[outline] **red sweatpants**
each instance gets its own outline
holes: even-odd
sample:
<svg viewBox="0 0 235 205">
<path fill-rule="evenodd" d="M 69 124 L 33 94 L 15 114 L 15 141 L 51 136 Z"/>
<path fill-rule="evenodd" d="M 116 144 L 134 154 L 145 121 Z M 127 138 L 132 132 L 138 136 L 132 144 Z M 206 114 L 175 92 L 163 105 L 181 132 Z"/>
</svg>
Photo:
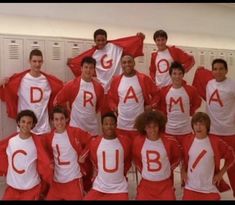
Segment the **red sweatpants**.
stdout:
<svg viewBox="0 0 235 205">
<path fill-rule="evenodd" d="M 137 188 L 137 193 L 136 200 L 176 200 L 176 197 L 174 191 L 173 183 L 171 178 L 165 179 L 167 180 L 157 181 L 152 181 L 146 180 L 142 178 Z"/>
<path fill-rule="evenodd" d="M 22 190 L 16 189 L 12 187 L 8 186 L 6 189 L 4 194 L 2 200 L 39 200 L 40 192 L 41 188 L 41 184 L 40 184 L 28 190 Z"/>
<path fill-rule="evenodd" d="M 220 196 L 219 193 L 203 193 L 190 190 L 186 189 L 184 189 L 184 192 L 182 200 L 220 200 Z"/>
<path fill-rule="evenodd" d="M 84 200 L 128 200 L 128 193 L 103 193 L 93 189 L 91 189 L 83 199 Z"/>
<path fill-rule="evenodd" d="M 75 179 L 71 181 L 66 183 L 60 183 L 53 181 L 51 186 L 50 187 L 46 200 L 82 200 L 83 196 L 83 189 L 82 180 L 80 179 Z"/>
</svg>

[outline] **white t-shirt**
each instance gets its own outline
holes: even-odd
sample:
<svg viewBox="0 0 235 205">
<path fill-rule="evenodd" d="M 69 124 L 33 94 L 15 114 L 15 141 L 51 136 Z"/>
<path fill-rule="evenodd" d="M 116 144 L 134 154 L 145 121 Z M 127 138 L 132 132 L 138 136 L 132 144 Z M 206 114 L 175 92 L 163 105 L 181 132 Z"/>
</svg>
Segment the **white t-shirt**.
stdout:
<svg viewBox="0 0 235 205">
<path fill-rule="evenodd" d="M 210 80 L 207 85 L 206 90 L 206 108 L 207 112 L 210 117 L 211 121 L 211 126 L 210 131 L 212 134 L 221 135 L 235 135 L 235 81 L 229 79 L 229 78 L 221 82 L 218 82 L 217 83 L 215 79 Z"/>
<path fill-rule="evenodd" d="M 119 47 L 114 44 L 109 42 L 110 43 L 107 43 L 103 49 L 97 49 L 92 56 L 92 57 L 96 59 L 96 73 L 97 77 L 101 83 L 104 88 L 104 91 L 106 95 L 108 91 L 109 90 L 111 81 L 113 76 L 118 75 L 120 75 L 122 72 L 120 61 L 123 51 L 123 48 Z"/>
<path fill-rule="evenodd" d="M 96 107 L 97 101 L 96 94 L 94 88 L 94 86 L 92 82 L 87 82 L 82 79 L 81 78 L 80 88 L 76 97 L 72 105 L 71 113 L 70 126 L 74 127 L 78 127 L 88 132 L 93 136 L 99 134 L 100 126 L 98 122 L 98 120 L 96 112 Z"/>
<path fill-rule="evenodd" d="M 163 143 L 161 139 L 155 140 L 157 141 L 152 141 L 146 138 L 143 146 L 141 151 L 142 163 L 143 167 L 142 170 L 142 177 L 147 180 L 152 181 L 159 181 L 164 180 L 170 177 L 171 173 L 171 168 L 168 156 L 165 148 Z"/>
<path fill-rule="evenodd" d="M 215 165 L 214 158 L 214 154 L 210 141 L 208 137 L 207 137 L 203 139 L 199 139 L 195 138 L 189 150 L 189 155 L 188 170 L 187 174 L 188 176 L 188 180 L 186 184 L 185 188 L 191 190 L 204 193 L 214 193 L 218 192 L 216 186 L 212 184 L 212 182 L 214 175 Z"/>
<path fill-rule="evenodd" d="M 134 122 L 137 116 L 143 112 L 144 112 L 144 99 L 142 89 L 138 80 L 137 76 L 136 75 L 132 77 L 127 77 L 123 76 L 120 82 L 118 89 L 119 102 L 118 107 L 118 111 L 117 128 L 123 129 L 126 130 L 136 130 L 132 127 L 134 127 Z"/>
<path fill-rule="evenodd" d="M 48 104 L 51 93 L 51 89 L 47 79 L 44 75 L 40 75 L 39 77 L 33 77 L 31 74 L 27 73 L 22 79 L 18 92 L 18 112 L 27 109 L 32 110 L 35 114 L 38 120 L 38 122 L 32 131 L 33 133 L 38 134 L 43 134 L 49 132 L 50 130 L 48 111 Z"/>
<path fill-rule="evenodd" d="M 169 91 L 166 96 L 167 121 L 166 128 L 166 133 L 176 135 L 181 135 L 190 133 L 192 131 L 191 127 L 190 118 L 190 99 L 187 93 L 183 87 L 176 89 L 172 87 L 171 87 Z"/>
<path fill-rule="evenodd" d="M 32 137 L 25 139 L 20 138 L 19 134 L 10 139 L 6 151 L 8 159 L 8 167 L 6 179 L 7 184 L 15 189 L 26 190 L 30 189 L 39 184 L 41 180 L 40 179 L 37 169 L 37 150 L 34 142 L 32 138 Z"/>
<path fill-rule="evenodd" d="M 110 140 L 109 140 L 102 138 L 102 139 L 97 150 L 98 175 L 96 177 L 93 184 L 93 189 L 94 189 L 101 192 L 108 193 L 127 193 L 128 191 L 128 184 L 126 179 L 124 175 L 124 151 L 122 146 L 120 142 L 117 138 Z"/>
<path fill-rule="evenodd" d="M 156 69 L 155 81 L 157 86 L 161 88 L 170 84 L 172 83 L 171 78 L 169 74 L 169 70 L 170 66 L 173 61 L 173 59 L 171 55 L 170 54 L 168 49 L 163 50 L 165 51 L 158 51 L 158 53 L 155 61 Z"/>
</svg>

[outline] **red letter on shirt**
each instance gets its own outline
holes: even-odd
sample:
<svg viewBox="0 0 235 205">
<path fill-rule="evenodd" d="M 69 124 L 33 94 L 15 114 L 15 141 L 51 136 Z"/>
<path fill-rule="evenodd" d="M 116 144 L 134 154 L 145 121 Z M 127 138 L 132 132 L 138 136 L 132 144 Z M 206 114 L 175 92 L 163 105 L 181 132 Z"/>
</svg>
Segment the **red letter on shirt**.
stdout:
<svg viewBox="0 0 235 205">
<path fill-rule="evenodd" d="M 114 159 L 116 163 L 115 162 L 115 167 L 112 169 L 108 169 L 106 166 L 106 158 L 105 151 L 102 151 L 103 165 L 103 169 L 105 172 L 112 173 L 116 172 L 118 170 L 119 158 L 119 150 L 116 150 L 115 153 L 115 159 Z"/>
<path fill-rule="evenodd" d="M 157 70 L 158 68 L 159 73 L 165 73 L 169 71 L 169 63 L 166 59 L 162 59 L 158 62 L 157 66 Z M 165 62 L 166 66 L 166 69 L 164 70 L 159 69 L 164 66 L 159 65 L 161 64 L 164 65 Z"/>
<path fill-rule="evenodd" d="M 223 107 L 223 103 L 221 99 L 220 100 L 220 96 L 218 90 L 216 89 L 212 94 L 209 100 L 209 106 L 212 100 L 213 101 L 214 101 L 219 103 L 221 107 Z"/>
<path fill-rule="evenodd" d="M 170 100 L 169 111 L 170 113 L 173 105 L 174 104 L 178 104 L 178 102 L 182 112 L 184 113 L 184 109 L 182 99 L 180 96 L 176 101 L 175 99 L 171 97 Z"/>
<path fill-rule="evenodd" d="M 147 164 L 147 170 L 150 172 L 156 172 L 160 170 L 162 166 L 162 165 L 160 161 L 160 156 L 159 152 L 151 150 L 147 150 L 146 152 Z M 158 168 L 151 168 L 151 163 L 153 163 L 158 164 Z M 150 155 L 156 155 L 156 157 L 155 158 L 151 157 L 150 159 Z"/>
<path fill-rule="evenodd" d="M 86 105 L 88 102 L 92 105 L 90 106 L 94 106 L 93 101 L 92 103 L 93 95 L 91 92 L 85 91 L 84 90 L 83 102 L 83 106 L 86 107 Z"/>
<path fill-rule="evenodd" d="M 134 99 L 138 104 L 138 99 L 132 86 L 130 87 L 129 88 L 126 95 L 124 99 L 124 103 L 126 103 L 127 99 Z"/>
<path fill-rule="evenodd" d="M 107 54 L 106 54 L 102 56 L 101 61 L 101 65 L 104 69 L 108 69 L 112 67 L 112 59 L 111 59 L 107 61 L 105 61 L 105 59 L 107 56 Z"/>
<path fill-rule="evenodd" d="M 60 159 L 60 151 L 59 146 L 60 145 L 56 144 L 56 150 L 58 154 L 57 161 L 58 159 L 58 164 L 61 165 L 69 165 L 70 163 L 70 161 L 66 161 L 62 162 Z"/>
<path fill-rule="evenodd" d="M 43 97 L 43 92 L 41 88 L 37 87 L 30 87 L 30 102 L 33 103 L 37 103 L 41 101 Z M 35 92 L 37 92 L 39 96 L 38 99 L 34 99 L 34 95 L 32 94 Z"/>
<path fill-rule="evenodd" d="M 27 155 L 26 151 L 22 150 L 18 150 L 14 152 L 12 156 L 12 166 L 13 170 L 19 174 L 22 174 L 26 171 L 24 169 L 20 170 L 15 167 L 14 160 L 15 156 L 20 153 L 24 155 Z"/>
</svg>

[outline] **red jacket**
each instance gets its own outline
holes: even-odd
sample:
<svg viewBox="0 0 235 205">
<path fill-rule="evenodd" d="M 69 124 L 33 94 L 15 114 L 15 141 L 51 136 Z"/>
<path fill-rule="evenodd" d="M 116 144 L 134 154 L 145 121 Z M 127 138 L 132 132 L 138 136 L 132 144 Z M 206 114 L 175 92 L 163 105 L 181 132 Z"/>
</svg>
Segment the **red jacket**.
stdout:
<svg viewBox="0 0 235 205">
<path fill-rule="evenodd" d="M 109 41 L 106 41 L 116 45 L 123 48 L 123 55 L 128 54 L 132 55 L 133 57 L 142 56 L 143 56 L 143 39 L 139 36 L 129 36 L 131 37 L 127 37 Z M 93 54 L 97 49 L 97 47 L 94 47 L 77 56 L 70 61 L 68 65 L 71 69 L 74 75 L 76 76 L 80 76 L 81 74 L 81 62 L 84 57 L 88 56 L 92 56 Z"/>
<path fill-rule="evenodd" d="M 126 176 L 127 173 L 131 166 L 131 143 L 127 137 L 122 135 L 118 135 L 117 137 L 119 140 L 123 148 L 124 152 L 124 175 Z M 96 169 L 96 170 L 98 169 L 97 158 L 97 150 L 101 141 L 101 139 L 104 137 L 99 136 L 98 137 L 92 138 L 92 139 L 89 144 L 89 155 L 92 162 Z"/>
<path fill-rule="evenodd" d="M 189 97 L 190 105 L 190 116 L 192 116 L 195 112 L 201 105 L 201 101 L 202 101 L 196 89 L 192 86 L 186 84 L 186 82 L 185 82 L 182 87 L 184 88 Z M 168 86 L 161 88 L 159 94 L 159 99 L 160 99 L 157 106 L 159 109 L 167 115 L 167 113 L 166 96 L 172 86 L 173 85 L 168 85 Z"/>
<path fill-rule="evenodd" d="M 221 159 L 225 159 L 225 162 L 227 162 L 230 168 L 235 162 L 235 154 L 232 148 L 228 145 L 222 140 L 218 137 L 209 135 L 209 139 L 214 153 L 215 167 L 215 174 L 219 172 L 220 170 L 220 161 Z M 182 142 L 183 153 L 184 163 L 186 170 L 187 170 L 189 158 L 189 156 L 188 154 L 191 146 L 193 142 L 195 136 L 193 135 L 188 135 L 190 136 L 186 136 Z M 222 179 L 219 186 L 217 186 L 218 189 L 221 193 L 230 189 L 229 185 Z"/>
<path fill-rule="evenodd" d="M 41 139 L 42 138 L 37 136 L 33 134 L 32 133 L 32 137 L 36 147 L 37 151 L 37 169 L 40 176 L 43 180 L 50 184 L 52 182 L 53 170 L 51 166 L 50 165 L 50 161 L 48 156 L 45 150 L 44 149 Z M 8 166 L 8 159 L 7 155 L 6 150 L 8 146 L 9 140 L 13 137 L 14 137 L 19 133 L 15 133 L 10 136 L 0 141 L 0 175 L 5 175 L 7 174 Z"/>
<path fill-rule="evenodd" d="M 213 79 L 212 71 L 209 70 L 204 67 L 200 66 L 202 67 L 198 67 L 195 73 L 192 85 L 196 87 L 200 96 L 206 101 L 206 87 L 208 82 L 212 79 Z"/>
<path fill-rule="evenodd" d="M 2 100 L 6 102 L 8 116 L 15 119 L 18 112 L 18 90 L 20 86 L 22 78 L 31 70 L 27 70 L 22 72 L 14 74 L 15 75 L 11 76 L 8 82 L 5 87 L 6 88 L 2 88 L 3 94 L 1 95 L 0 96 Z M 51 93 L 50 98 L 48 104 L 49 112 L 49 114 L 53 107 L 53 102 L 54 98 L 58 92 L 63 86 L 63 82 L 57 78 L 51 75 L 41 72 L 47 79 L 51 89 Z"/>
<path fill-rule="evenodd" d="M 157 103 L 159 97 L 157 95 L 158 88 L 157 87 L 153 82 L 151 78 L 144 74 L 137 71 L 136 70 L 136 74 L 139 82 L 142 89 L 145 105 L 150 105 L 153 107 L 155 107 L 156 101 Z M 118 106 L 119 102 L 118 89 L 120 82 L 123 76 L 123 74 L 113 77 L 110 88 L 108 94 L 109 106 L 111 110 L 115 110 Z"/>
<path fill-rule="evenodd" d="M 185 71 L 187 72 L 194 66 L 195 62 L 194 57 L 188 54 L 179 48 L 178 48 L 174 46 L 168 47 L 167 45 L 167 48 L 174 61 L 176 61 L 180 63 L 184 66 Z M 150 69 L 150 75 L 154 82 L 155 80 L 156 70 L 157 70 L 155 62 L 158 54 L 158 50 L 157 52 L 153 52 L 151 56 L 151 61 L 149 71 Z"/>
<path fill-rule="evenodd" d="M 69 139 L 70 143 L 77 153 L 78 155 L 78 159 L 79 161 L 79 157 L 82 153 L 83 149 L 85 149 L 86 145 L 87 147 L 90 140 L 91 140 L 91 136 L 86 132 L 80 129 L 81 128 L 76 128 L 67 126 L 66 129 Z M 50 157 L 52 164 L 54 164 L 54 159 L 52 145 L 52 141 L 55 133 L 55 129 L 41 137 L 44 145 L 44 147 L 48 153 Z M 86 168 L 84 163 L 81 164 L 78 162 L 81 168 L 81 172 L 85 175 L 86 173 Z"/>
<path fill-rule="evenodd" d="M 57 94 L 54 101 L 54 105 L 60 104 L 64 104 L 65 102 L 69 101 L 70 107 L 71 107 L 79 91 L 80 87 L 81 77 L 78 77 L 74 79 L 65 84 L 61 91 Z M 96 95 L 97 100 L 96 109 L 97 112 L 102 110 L 104 95 L 104 90 L 102 86 L 97 82 L 93 80 L 92 81 Z"/>
<path fill-rule="evenodd" d="M 168 158 L 171 166 L 172 171 L 178 166 L 181 160 L 181 148 L 178 142 L 174 137 L 165 135 L 166 134 L 162 134 L 161 137 L 162 140 L 167 153 Z M 138 135 L 134 140 L 132 148 L 132 154 L 136 167 L 141 173 L 143 165 L 142 164 L 142 160 L 141 151 L 143 146 L 146 139 L 146 136 L 140 135 Z"/>
</svg>

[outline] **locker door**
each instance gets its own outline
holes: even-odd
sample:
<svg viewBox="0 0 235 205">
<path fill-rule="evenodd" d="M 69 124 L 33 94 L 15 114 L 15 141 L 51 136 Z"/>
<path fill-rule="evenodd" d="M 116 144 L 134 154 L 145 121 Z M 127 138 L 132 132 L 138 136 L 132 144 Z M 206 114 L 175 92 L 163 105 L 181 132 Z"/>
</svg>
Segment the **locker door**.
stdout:
<svg viewBox="0 0 235 205">
<path fill-rule="evenodd" d="M 1 65 L 2 71 L 2 75 L 3 77 L 7 76 L 9 77 L 13 74 L 17 72 L 21 72 L 23 69 L 23 39 L 17 38 L 4 38 L 3 41 L 3 48 Z M 16 124 L 14 119 L 8 118 L 6 108 L 6 104 L 2 103 L 1 115 L 2 119 L 2 134 L 4 137 L 9 135 L 16 131 Z"/>
<path fill-rule="evenodd" d="M 149 69 L 151 61 L 151 56 L 154 51 L 155 53 L 157 49 L 155 44 L 147 44 L 146 47 L 146 54 L 145 52 L 146 58 L 146 70 L 147 70 L 146 72 L 149 76 L 150 71 L 149 73 Z"/>
<path fill-rule="evenodd" d="M 46 72 L 55 76 L 63 81 L 65 81 L 65 77 L 66 63 L 64 56 L 64 41 L 60 41 L 46 40 L 45 45 L 45 64 L 44 62 L 45 72 Z"/>
<path fill-rule="evenodd" d="M 198 54 L 198 66 L 203 66 L 207 67 L 207 51 L 205 50 L 199 49 Z"/>
<path fill-rule="evenodd" d="M 231 77 L 234 81 L 235 79 L 235 69 L 234 71 L 235 63 L 235 51 L 227 51 L 227 58 L 228 72 L 228 76 Z"/>
<path fill-rule="evenodd" d="M 214 59 L 216 59 L 217 55 L 217 51 L 215 50 L 210 50 L 208 54 L 208 65 L 209 63 L 208 67 L 210 70 L 211 66 L 211 65 Z"/>
<path fill-rule="evenodd" d="M 81 52 L 83 52 L 87 50 L 93 48 L 91 47 L 95 46 L 95 44 L 93 40 L 83 40 L 82 49 L 81 47 Z"/>
<path fill-rule="evenodd" d="M 217 56 L 217 57 L 225 60 L 226 62 L 227 58 L 225 50 L 219 50 Z"/>
<path fill-rule="evenodd" d="M 37 49 L 41 50 L 41 53 L 42 51 L 44 62 L 46 57 L 45 54 L 45 42 L 44 40 L 32 39 L 25 39 L 24 44 L 24 68 L 27 69 L 30 67 L 29 60 L 29 56 L 31 51 L 35 49 Z M 45 62 L 42 66 L 42 71 L 44 71 L 44 67 L 46 66 L 44 66 Z"/>
<path fill-rule="evenodd" d="M 184 50 L 184 51 L 193 56 L 195 60 L 195 64 L 194 64 L 193 68 L 191 68 L 189 72 L 185 73 L 185 75 L 184 79 L 190 84 L 192 83 L 194 76 L 196 70 L 198 66 L 198 61 L 197 50 L 194 48 L 186 47 L 182 49 Z"/>
<path fill-rule="evenodd" d="M 135 58 L 136 68 L 137 70 L 148 75 L 149 71 L 148 73 L 148 68 L 146 64 L 146 57 L 147 49 L 147 45 L 144 44 L 143 50 L 144 56 L 140 56 Z"/>
<path fill-rule="evenodd" d="M 72 58 L 75 57 L 81 53 L 82 53 L 83 42 L 81 41 L 66 41 L 65 44 L 65 61 L 67 65 L 67 60 L 68 58 Z M 73 77 L 75 77 L 70 68 L 66 65 L 65 72 L 66 76 L 65 80 L 67 81 L 73 79 L 75 78 Z"/>
</svg>

